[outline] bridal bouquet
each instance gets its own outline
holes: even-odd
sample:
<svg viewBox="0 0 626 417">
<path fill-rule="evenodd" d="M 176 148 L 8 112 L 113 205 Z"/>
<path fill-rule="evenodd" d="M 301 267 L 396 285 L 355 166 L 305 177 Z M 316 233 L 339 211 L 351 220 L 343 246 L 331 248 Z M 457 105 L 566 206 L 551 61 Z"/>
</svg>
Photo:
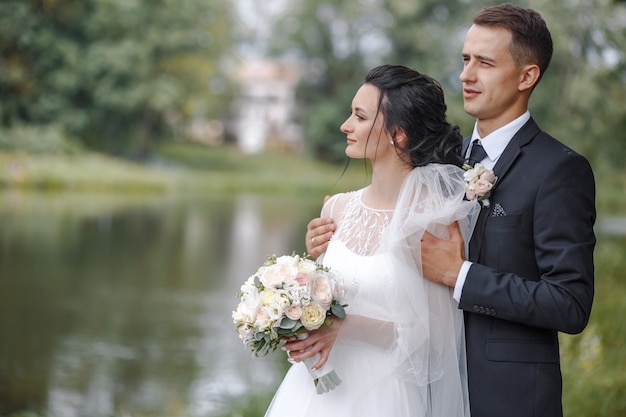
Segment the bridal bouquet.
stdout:
<svg viewBox="0 0 626 417">
<path fill-rule="evenodd" d="M 345 305 L 340 304 L 344 293 L 336 273 L 309 259 L 306 254 L 302 256 L 294 254 L 290 256 L 272 256 L 251 276 L 246 280 L 238 294 L 240 301 L 232 315 L 237 333 L 245 345 L 249 346 L 256 356 L 265 355 L 274 350 L 280 345 L 284 337 L 306 338 L 306 331 L 316 330 L 322 326 L 330 324 L 333 316 L 345 318 Z M 328 363 L 318 370 L 311 370 L 311 366 L 319 360 L 318 356 L 304 361 L 314 379 L 318 394 L 330 391 L 342 382 Z"/>
</svg>

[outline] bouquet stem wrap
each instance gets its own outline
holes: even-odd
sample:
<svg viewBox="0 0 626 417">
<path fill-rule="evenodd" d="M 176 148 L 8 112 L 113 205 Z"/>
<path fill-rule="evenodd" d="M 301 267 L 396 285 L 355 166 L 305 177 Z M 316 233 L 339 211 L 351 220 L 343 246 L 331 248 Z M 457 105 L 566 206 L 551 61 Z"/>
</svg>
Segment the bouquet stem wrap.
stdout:
<svg viewBox="0 0 626 417">
<path fill-rule="evenodd" d="M 325 363 L 320 369 L 314 370 L 310 368 L 320 360 L 320 355 L 318 352 L 314 357 L 303 360 L 303 361 L 314 380 L 317 394 L 322 394 L 330 391 L 334 389 L 342 383 L 342 381 L 336 373 L 332 366 L 328 363 Z"/>
<path fill-rule="evenodd" d="M 303 361 L 314 381 L 317 394 L 322 394 L 330 391 L 334 389 L 342 383 L 342 381 L 336 373 L 332 366 L 327 361 L 320 369 L 313 370 L 312 367 L 320 360 L 320 355 L 318 352 L 313 358 L 305 359 Z M 304 333 L 297 336 L 298 339 L 303 340 L 307 338 L 308 334 Z"/>
</svg>

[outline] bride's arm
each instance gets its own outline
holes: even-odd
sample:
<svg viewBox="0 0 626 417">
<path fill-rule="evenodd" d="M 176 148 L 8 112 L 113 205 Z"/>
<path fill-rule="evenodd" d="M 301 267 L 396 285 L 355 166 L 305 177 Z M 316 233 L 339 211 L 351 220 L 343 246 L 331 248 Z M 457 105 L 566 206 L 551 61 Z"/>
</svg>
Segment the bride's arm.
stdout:
<svg viewBox="0 0 626 417">
<path fill-rule="evenodd" d="M 383 349 L 389 349 L 395 346 L 396 336 L 395 323 L 387 322 L 356 315 L 348 315 L 345 319 L 333 318 L 332 324 L 308 333 L 308 337 L 302 340 L 294 340 L 286 343 L 283 349 L 289 352 L 289 357 L 297 362 L 314 357 L 319 352 L 320 360 L 314 365 L 313 369 L 318 369 L 326 363 L 340 330 L 343 338 L 376 346 Z"/>
</svg>

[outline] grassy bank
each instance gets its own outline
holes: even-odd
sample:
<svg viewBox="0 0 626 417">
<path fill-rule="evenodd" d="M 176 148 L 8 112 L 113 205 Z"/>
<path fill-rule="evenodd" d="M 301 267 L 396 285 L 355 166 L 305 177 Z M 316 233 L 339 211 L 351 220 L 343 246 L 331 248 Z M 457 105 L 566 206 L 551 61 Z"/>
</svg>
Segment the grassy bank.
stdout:
<svg viewBox="0 0 626 417">
<path fill-rule="evenodd" d="M 259 155 L 244 155 L 232 147 L 218 147 L 212 148 L 194 145 L 170 144 L 159 149 L 155 157 L 147 163 L 137 163 L 96 153 L 83 153 L 76 155 L 37 155 L 15 152 L 0 152 L 0 187 L 43 190 L 50 191 L 61 190 L 130 192 L 239 192 L 243 191 L 264 192 L 314 193 L 323 194 L 363 186 L 367 179 L 362 164 L 356 163 L 342 176 L 343 167 L 283 152 L 276 152 Z"/>
<path fill-rule="evenodd" d="M 37 155 L 15 152 L 0 152 L 0 188 L 16 188 L 52 191 L 61 190 L 125 192 L 165 192 L 169 193 L 200 192 L 261 192 L 324 195 L 365 186 L 369 177 L 361 161 L 353 161 L 344 174 L 342 166 L 325 163 L 306 157 L 278 151 L 257 155 L 244 155 L 232 146 L 212 147 L 191 144 L 171 143 L 160 148 L 148 163 L 137 163 L 96 153 Z M 626 212 L 626 172 L 616 172 L 600 167 L 595 169 L 597 189 L 597 207 L 600 214 L 623 216 Z"/>
</svg>

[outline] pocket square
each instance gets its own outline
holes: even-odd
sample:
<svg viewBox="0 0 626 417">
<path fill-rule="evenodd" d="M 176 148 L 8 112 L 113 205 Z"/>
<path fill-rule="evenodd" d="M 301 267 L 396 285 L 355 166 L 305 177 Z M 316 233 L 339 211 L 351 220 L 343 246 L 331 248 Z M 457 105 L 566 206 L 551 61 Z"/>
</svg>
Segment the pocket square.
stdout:
<svg viewBox="0 0 626 417">
<path fill-rule="evenodd" d="M 491 216 L 494 217 L 500 217 L 507 216 L 507 214 L 505 210 L 500 203 L 495 203 Z"/>
</svg>

